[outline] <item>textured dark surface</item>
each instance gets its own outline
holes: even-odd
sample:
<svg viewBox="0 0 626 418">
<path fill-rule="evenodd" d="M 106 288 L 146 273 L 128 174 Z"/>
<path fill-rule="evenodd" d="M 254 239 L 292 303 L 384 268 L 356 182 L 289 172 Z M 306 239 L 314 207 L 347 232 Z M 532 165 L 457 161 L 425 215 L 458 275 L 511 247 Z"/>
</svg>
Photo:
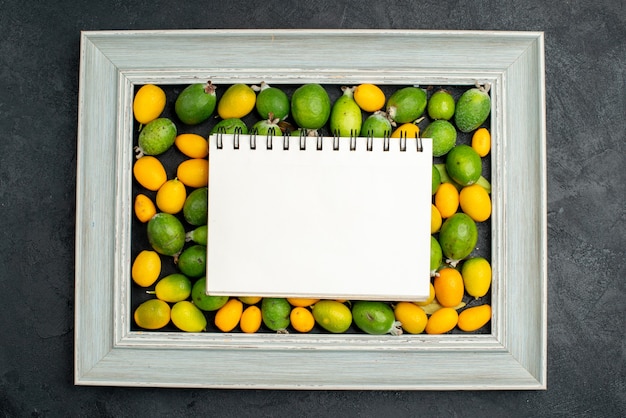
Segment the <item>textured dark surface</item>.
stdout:
<svg viewBox="0 0 626 418">
<path fill-rule="evenodd" d="M 626 304 L 625 300 L 626 186 L 625 116 L 626 4 L 623 0 L 548 2 L 538 0 L 514 2 L 399 1 L 395 2 L 356 1 L 345 3 L 317 0 L 293 2 L 231 0 L 214 5 L 198 1 L 181 4 L 159 1 L 38 2 L 0 1 L 0 203 L 0 214 L 5 223 L 1 241 L 0 289 L 3 301 L 0 322 L 0 413 L 4 416 L 294 416 L 570 416 L 617 417 L 626 415 Z M 74 229 L 79 30 L 116 29 L 167 29 L 171 28 L 375 28 L 525 30 L 545 31 L 546 61 L 548 164 L 548 390 L 535 392 L 410 392 L 260 391 L 74 387 L 73 383 Z M 307 51 L 285 51 L 290 54 L 303 54 Z"/>
</svg>

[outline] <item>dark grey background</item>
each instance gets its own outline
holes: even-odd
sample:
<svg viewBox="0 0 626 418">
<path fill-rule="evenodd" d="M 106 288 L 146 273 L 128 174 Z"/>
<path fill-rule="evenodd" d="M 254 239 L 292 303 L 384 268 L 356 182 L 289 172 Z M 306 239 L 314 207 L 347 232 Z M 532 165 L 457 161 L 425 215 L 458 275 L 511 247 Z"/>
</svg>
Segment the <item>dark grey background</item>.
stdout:
<svg viewBox="0 0 626 418">
<path fill-rule="evenodd" d="M 265 0 L 178 3 L 160 0 L 125 2 L 117 0 L 52 2 L 0 0 L 0 217 L 1 221 L 0 257 L 0 413 L 4 416 L 317 416 L 566 416 L 617 417 L 626 415 L 625 315 L 626 173 L 625 73 L 626 63 L 626 4 L 624 0 L 572 1 L 406 1 L 388 2 L 368 0 L 344 2 L 315 0 L 293 2 Z M 521 30 L 545 31 L 546 60 L 548 165 L 548 335 L 548 391 L 441 392 L 265 391 L 75 387 L 73 383 L 74 229 L 79 38 L 80 30 L 115 29 L 168 29 L 172 28 L 375 28 Z M 286 51 L 292 54 L 303 54 L 307 51 Z"/>
</svg>

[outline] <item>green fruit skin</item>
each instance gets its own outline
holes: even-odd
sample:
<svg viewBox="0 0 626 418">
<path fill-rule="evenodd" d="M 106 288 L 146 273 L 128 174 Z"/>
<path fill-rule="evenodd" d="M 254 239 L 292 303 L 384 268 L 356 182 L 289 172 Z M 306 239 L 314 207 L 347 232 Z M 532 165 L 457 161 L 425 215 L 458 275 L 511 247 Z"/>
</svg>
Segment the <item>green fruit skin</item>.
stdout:
<svg viewBox="0 0 626 418">
<path fill-rule="evenodd" d="M 291 306 L 286 298 L 272 298 L 264 297 L 261 303 L 262 321 L 270 330 L 277 331 L 286 329 L 290 323 L 290 318 Z"/>
<path fill-rule="evenodd" d="M 439 243 L 435 237 L 431 235 L 430 256 L 430 271 L 436 271 L 441 264 L 443 260 L 443 256 L 442 249 Z"/>
<path fill-rule="evenodd" d="M 330 99 L 325 89 L 320 84 L 306 84 L 297 88 L 292 95 L 291 104 L 291 113 L 294 120 L 300 128 L 314 130 L 319 129 L 325 125 L 330 115 L 331 105 Z"/>
<path fill-rule="evenodd" d="M 427 104 L 427 95 L 425 90 L 417 87 L 405 87 L 394 92 L 388 100 L 386 107 L 387 112 L 392 119 L 397 123 L 402 123 L 413 122 L 421 116 L 426 108 Z"/>
<path fill-rule="evenodd" d="M 432 152 L 434 157 L 439 157 L 444 155 L 450 151 L 456 144 L 457 134 L 456 128 L 449 122 L 445 120 L 435 120 L 428 125 L 423 131 L 421 136 L 424 138 L 432 138 L 433 144 Z"/>
<path fill-rule="evenodd" d="M 435 166 L 435 167 L 439 172 L 441 183 L 449 183 L 453 185 L 459 192 L 463 187 L 457 183 L 451 178 L 447 172 L 446 168 L 445 163 L 437 163 L 433 165 Z"/>
<path fill-rule="evenodd" d="M 481 176 L 482 168 L 482 161 L 480 155 L 470 146 L 465 144 L 461 144 L 454 147 L 448 154 L 446 158 L 446 171 L 451 178 L 457 183 L 462 186 L 467 186 L 476 183 Z"/>
<path fill-rule="evenodd" d="M 206 275 L 206 263 L 207 249 L 205 245 L 196 244 L 187 248 L 179 255 L 177 264 L 180 271 L 185 275 L 192 278 L 197 278 Z"/>
<path fill-rule="evenodd" d="M 173 256 L 181 252 L 185 242 L 185 231 L 181 222 L 173 215 L 161 212 L 154 215 L 149 221 L 147 227 L 147 233 L 149 242 L 155 251 L 164 255 Z"/>
<path fill-rule="evenodd" d="M 207 87 L 207 84 L 192 84 L 185 88 L 178 96 L 175 103 L 175 113 L 182 122 L 188 125 L 196 125 L 208 119 L 214 112 L 216 105 L 216 96 L 214 88 L 211 86 Z"/>
<path fill-rule="evenodd" d="M 175 303 L 171 310 L 171 319 L 173 324 L 182 331 L 189 332 L 200 332 L 206 329 L 207 322 L 206 318 L 200 309 L 189 301 L 182 301 Z"/>
<path fill-rule="evenodd" d="M 197 280 L 192 287 L 191 296 L 193 303 L 200 309 L 204 311 L 215 311 L 225 305 L 229 299 L 229 296 L 206 295 L 206 277 L 202 277 Z"/>
<path fill-rule="evenodd" d="M 443 120 L 447 120 L 451 119 L 455 111 L 455 103 L 454 99 L 450 93 L 444 90 L 439 90 L 433 94 L 428 102 L 427 111 L 431 119 L 436 120 L 442 119 Z"/>
<path fill-rule="evenodd" d="M 171 310 L 169 306 L 166 302 L 159 299 L 149 299 L 137 307 L 136 314 L 139 318 L 150 317 L 158 317 L 165 320 L 164 322 L 169 322 L 170 312 Z M 162 328 L 162 326 L 150 326 L 144 323 L 142 319 L 136 324 L 141 328 L 152 330 Z"/>
<path fill-rule="evenodd" d="M 271 113 L 273 117 L 282 120 L 286 119 L 289 113 L 290 107 L 289 99 L 286 93 L 279 89 L 274 87 L 268 87 L 259 92 L 255 106 L 258 113 L 264 119 L 269 119 Z"/>
<path fill-rule="evenodd" d="M 353 304 L 352 311 L 353 320 L 357 327 L 368 334 L 377 335 L 382 335 L 390 332 L 395 321 L 394 313 L 391 307 L 386 303 L 377 301 L 358 301 Z"/>
<path fill-rule="evenodd" d="M 189 279 L 184 274 L 174 273 L 162 278 L 155 287 L 156 298 L 171 303 L 175 303 L 186 299 L 190 296 L 192 287 Z"/>
<path fill-rule="evenodd" d="M 207 246 L 208 234 L 208 225 L 202 225 L 186 233 L 186 241 L 191 241 L 197 244 L 203 245 Z"/>
<path fill-rule="evenodd" d="M 361 127 L 361 135 L 364 136 L 374 138 L 380 138 L 389 137 L 392 132 L 392 126 L 388 119 L 381 113 L 374 113 L 367 117 L 363 123 Z"/>
<path fill-rule="evenodd" d="M 462 132 L 466 133 L 474 130 L 481 126 L 486 120 L 489 115 L 491 107 L 491 101 L 488 94 L 478 88 L 471 88 L 462 94 L 457 103 L 454 118 L 457 128 Z"/>
<path fill-rule="evenodd" d="M 139 135 L 138 140 L 139 147 L 144 155 L 160 155 L 169 149 L 174 143 L 177 133 L 176 125 L 169 118 L 157 118 L 144 126 Z"/>
<path fill-rule="evenodd" d="M 343 95 L 336 100 L 331 110 L 330 119 L 330 129 L 333 135 L 341 137 L 356 137 L 360 135 L 362 123 L 362 116 L 361 109 L 354 100 L 351 93 L 346 93 L 351 90 L 346 90 Z"/>
<path fill-rule="evenodd" d="M 185 220 L 190 224 L 195 226 L 206 225 L 208 221 L 208 187 L 202 187 L 192 191 L 187 197 L 183 206 L 183 215 Z"/>
<path fill-rule="evenodd" d="M 215 134 L 222 130 L 223 133 L 228 134 L 235 134 L 238 130 L 240 134 L 248 134 L 248 128 L 242 120 L 238 118 L 230 118 L 219 121 L 211 130 L 210 133 Z"/>
<path fill-rule="evenodd" d="M 348 330 L 348 329 L 352 323 L 352 314 L 349 308 L 343 303 L 333 300 L 320 300 L 313 305 L 313 310 L 312 312 L 316 323 L 326 330 L 332 333 L 342 333 Z M 333 322 L 332 313 L 329 315 L 331 320 L 329 325 L 324 324 L 324 319 L 327 318 L 326 312 L 334 311 L 339 313 L 342 318 L 348 317 L 350 319 L 341 325 L 341 327 L 337 327 L 336 321 Z M 332 306 L 333 310 L 327 309 L 327 308 Z"/>
<path fill-rule="evenodd" d="M 439 171 L 435 165 L 433 163 L 432 170 L 432 174 L 431 178 L 432 182 L 431 190 L 431 194 L 434 195 L 437 191 L 441 183 L 441 176 Z"/>
<path fill-rule="evenodd" d="M 445 257 L 452 260 L 461 260 L 469 256 L 475 247 L 478 239 L 478 232 L 476 224 L 469 216 L 463 213 L 456 213 L 446 220 L 442 225 L 439 235 L 439 242 Z"/>
<path fill-rule="evenodd" d="M 250 131 L 258 135 L 263 135 L 282 136 L 282 132 L 279 126 L 267 120 L 262 120 L 257 122 L 251 127 Z"/>
</svg>

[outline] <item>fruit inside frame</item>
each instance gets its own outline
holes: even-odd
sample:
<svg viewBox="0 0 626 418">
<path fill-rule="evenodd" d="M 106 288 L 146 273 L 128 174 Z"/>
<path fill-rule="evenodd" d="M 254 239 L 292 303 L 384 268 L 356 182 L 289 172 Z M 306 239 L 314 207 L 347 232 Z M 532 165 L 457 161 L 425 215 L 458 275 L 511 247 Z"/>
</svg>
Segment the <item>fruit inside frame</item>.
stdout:
<svg viewBox="0 0 626 418">
<path fill-rule="evenodd" d="M 178 288 L 169 292 L 179 296 L 166 301 L 171 311 L 178 302 L 186 302 L 177 308 L 193 309 L 194 326 L 178 326 L 179 320 L 173 320 L 152 331 L 294 333 L 368 333 L 393 334 L 399 331 L 410 334 L 435 330 L 439 333 L 462 334 L 490 334 L 490 320 L 465 332 L 457 326 L 459 314 L 471 307 L 490 305 L 491 222 L 489 215 L 492 206 L 489 199 L 491 162 L 485 131 L 489 134 L 491 119 L 483 101 L 479 109 L 465 108 L 458 127 L 455 118 L 460 109 L 452 109 L 469 90 L 473 98 L 489 97 L 488 89 L 481 91 L 474 85 L 363 85 L 347 86 L 327 84 L 316 87 L 288 84 L 265 84 L 260 79 L 257 85 L 215 85 L 206 80 L 204 88 L 193 89 L 199 97 L 197 102 L 213 108 L 202 112 L 191 110 L 193 118 L 177 113 L 177 100 L 190 85 L 158 85 L 166 99 L 164 103 L 158 89 L 150 88 L 156 97 L 153 102 L 142 96 L 142 102 L 158 109 L 142 110 L 142 122 L 135 119 L 133 139 L 138 159 L 145 155 L 158 159 L 166 175 L 159 173 L 157 182 L 149 171 L 146 175 L 150 188 L 144 186 L 141 178 L 133 175 L 132 200 L 140 196 L 154 202 L 154 212 L 172 212 L 151 229 L 150 220 L 133 212 L 131 228 L 131 258 L 133 262 L 142 251 L 156 251 L 161 261 L 160 271 L 151 284 L 131 282 L 131 309 L 134 313 L 143 304 L 156 298 L 155 288 L 162 279 L 175 275 L 183 289 L 190 289 L 188 294 Z M 206 163 L 199 146 L 219 125 L 228 130 L 236 127 L 261 134 L 272 132 L 289 135 L 312 134 L 330 136 L 345 129 L 360 129 L 359 136 L 366 136 L 368 131 L 389 136 L 404 134 L 437 137 L 437 154 L 433 158 L 433 209 L 431 259 L 433 300 L 414 304 L 430 319 L 441 321 L 428 327 L 421 312 L 410 317 L 406 305 L 391 301 L 382 302 L 390 309 L 371 303 L 371 311 L 363 313 L 363 304 L 345 300 L 319 304 L 317 316 L 314 308 L 318 301 L 289 298 L 280 301 L 256 298 L 238 298 L 210 297 L 190 290 L 202 279 L 202 257 L 188 255 L 201 253 L 197 248 L 206 244 L 206 233 L 202 234 L 204 210 L 200 199 L 188 199 L 205 191 Z M 167 132 L 165 137 L 139 138 L 151 121 L 144 118 L 146 114 L 157 115 L 155 119 L 167 119 L 175 128 L 175 134 Z M 314 319 L 312 327 L 292 326 L 289 315 L 296 308 L 305 308 Z M 249 325 L 248 317 L 243 327 L 238 323 L 249 306 L 257 306 L 262 312 L 257 324 Z M 384 330 L 374 324 L 361 326 L 350 316 L 355 305 L 359 306 L 359 317 L 370 317 L 384 325 Z M 300 108 L 287 107 L 290 111 L 277 118 L 268 108 L 285 109 L 285 98 L 291 104 L 295 95 Z M 270 87 L 279 91 L 267 96 L 273 99 L 256 108 L 255 98 Z M 175 231 L 177 244 L 163 252 L 161 241 L 173 242 L 158 235 Z M 473 138 L 478 131 L 481 135 L 478 161 Z M 146 330 L 131 315 L 131 331 Z M 185 195 L 181 196 L 179 187 L 172 187 L 175 178 L 185 184 Z M 322 104 L 307 114 L 306 103 L 318 101 Z M 185 109 L 193 108 L 193 98 L 185 93 Z M 458 235 L 469 229 L 472 236 L 462 236 L 463 245 L 456 244 Z M 225 118 L 219 116 L 220 101 L 229 92 L 221 111 Z M 146 155 L 144 148 L 160 150 L 158 154 Z M 455 148 L 454 166 L 446 157 Z M 350 114 L 350 120 L 341 120 L 340 114 Z M 202 94 L 214 94 L 215 98 L 207 100 Z M 436 310 L 447 308 L 442 314 L 433 316 Z M 198 122 L 197 114 L 210 115 Z M 463 189 L 481 187 L 478 193 Z M 162 195 L 170 189 L 171 199 Z M 135 86 L 136 96 L 143 86 Z M 403 329 L 399 316 L 406 322 Z M 160 197 L 159 190 L 167 184 Z M 159 205 L 158 200 L 171 203 Z M 402 309 L 393 316 L 399 305 Z"/>
</svg>

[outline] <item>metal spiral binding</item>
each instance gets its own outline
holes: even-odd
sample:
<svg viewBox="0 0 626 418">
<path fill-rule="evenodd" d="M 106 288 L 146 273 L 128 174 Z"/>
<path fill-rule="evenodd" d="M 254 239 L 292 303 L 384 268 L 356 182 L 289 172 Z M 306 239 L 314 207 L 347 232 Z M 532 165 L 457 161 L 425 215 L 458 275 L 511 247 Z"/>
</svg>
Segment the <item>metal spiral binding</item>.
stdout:
<svg viewBox="0 0 626 418">
<path fill-rule="evenodd" d="M 216 149 L 223 149 L 223 136 L 227 131 L 223 128 L 219 128 L 216 134 Z M 233 149 L 239 149 L 240 134 L 242 136 L 242 129 L 238 126 L 233 133 Z M 357 136 L 356 131 L 351 130 L 349 140 L 349 147 L 350 151 L 356 151 Z M 407 152 L 407 136 L 405 132 L 401 132 L 399 139 L 400 152 Z M 306 150 L 306 140 L 307 136 L 305 131 L 301 131 L 299 135 L 299 149 L 303 151 Z M 368 131 L 366 138 L 366 151 L 373 151 L 373 144 L 374 138 L 371 131 Z M 271 150 L 273 146 L 273 131 L 269 131 L 266 137 L 266 149 Z M 250 149 L 256 149 L 256 143 L 257 131 L 250 132 Z M 323 136 L 318 133 L 316 139 L 316 148 L 319 152 L 323 150 Z M 387 152 L 390 148 L 390 137 L 387 133 L 383 138 L 383 151 Z M 289 150 L 290 142 L 290 134 L 283 135 L 283 150 Z M 340 146 L 339 136 L 336 132 L 333 138 L 333 150 L 338 151 Z M 416 152 L 423 152 L 423 145 L 420 137 L 416 133 Z"/>
<path fill-rule="evenodd" d="M 350 130 L 349 139 L 349 148 L 352 152 L 356 150 L 356 139 L 358 135 L 357 131 L 353 129 Z M 340 139 L 339 141 L 340 136 L 338 131 L 335 131 L 333 138 L 333 150 L 338 151 L 339 149 L 340 143 Z"/>
<path fill-rule="evenodd" d="M 339 138 L 340 136 L 338 131 L 335 131 L 333 137 L 333 143 L 332 148 L 333 146 L 333 150 L 338 151 L 339 149 Z"/>
<path fill-rule="evenodd" d="M 225 133 L 225 129 L 223 128 L 218 128 L 218 130 L 216 134 L 216 148 L 218 149 L 222 149 L 223 147 L 223 139 L 222 135 Z"/>
<path fill-rule="evenodd" d="M 366 150 L 368 151 L 372 151 L 373 149 L 373 133 L 370 129 L 370 131 L 368 131 L 366 139 Z"/>
<path fill-rule="evenodd" d="M 399 140 L 400 150 L 400 151 L 405 152 L 406 150 L 406 146 L 407 136 L 406 132 L 401 132 Z"/>
<path fill-rule="evenodd" d="M 233 144 L 233 148 L 235 149 L 239 149 L 239 141 L 240 137 L 239 137 L 242 131 L 240 127 L 236 127 L 234 131 Z"/>
<path fill-rule="evenodd" d="M 219 127 L 216 133 L 216 149 L 223 149 L 223 137 L 226 133 L 226 129 L 223 127 Z M 233 149 L 239 149 L 239 137 L 242 133 L 241 127 L 235 127 L 233 134 Z"/>
<path fill-rule="evenodd" d="M 266 136 L 266 148 L 267 150 L 271 150 L 273 147 L 273 143 L 272 138 L 273 140 L 273 135 L 270 133 L 269 132 Z"/>
<path fill-rule="evenodd" d="M 369 130 L 367 133 L 366 140 L 366 150 L 371 152 L 372 150 L 373 152 L 373 142 L 374 140 L 373 131 Z M 383 145 L 383 151 L 389 151 L 390 143 L 390 138 L 389 133 L 386 132 L 384 136 L 382 137 Z"/>
<path fill-rule="evenodd" d="M 299 149 L 303 151 L 306 150 L 306 134 L 304 130 L 300 130 L 299 139 Z"/>
</svg>

